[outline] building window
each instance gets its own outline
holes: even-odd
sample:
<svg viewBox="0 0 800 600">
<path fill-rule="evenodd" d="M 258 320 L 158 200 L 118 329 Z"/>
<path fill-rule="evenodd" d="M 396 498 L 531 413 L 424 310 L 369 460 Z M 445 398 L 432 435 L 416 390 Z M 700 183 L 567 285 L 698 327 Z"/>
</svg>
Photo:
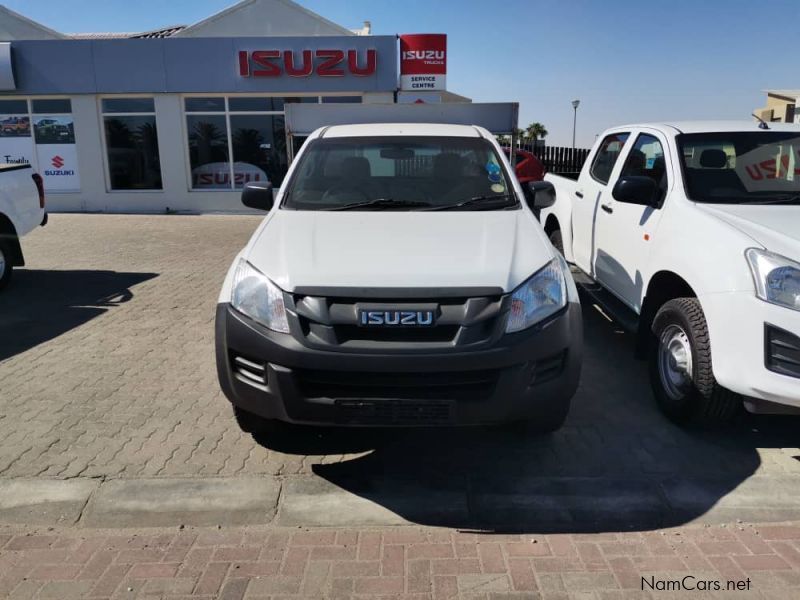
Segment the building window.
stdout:
<svg viewBox="0 0 800 600">
<path fill-rule="evenodd" d="M 112 191 L 138 190 L 162 190 L 162 181 L 155 110 L 153 98 L 106 98 L 101 100 L 101 108 L 104 127 L 110 187 Z"/>
<path fill-rule="evenodd" d="M 288 168 L 284 118 L 284 104 L 304 102 L 319 103 L 319 96 L 297 97 L 263 97 L 237 96 L 233 97 L 185 97 L 184 101 L 189 159 L 191 174 L 191 190 L 221 189 L 241 189 L 246 183 L 254 181 L 269 181 L 276 187 L 280 186 Z"/>
</svg>

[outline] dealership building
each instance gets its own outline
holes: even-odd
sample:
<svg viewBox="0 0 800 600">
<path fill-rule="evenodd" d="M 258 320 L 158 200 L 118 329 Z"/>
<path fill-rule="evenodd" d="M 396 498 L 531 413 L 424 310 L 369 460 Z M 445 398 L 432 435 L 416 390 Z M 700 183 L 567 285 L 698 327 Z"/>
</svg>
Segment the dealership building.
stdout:
<svg viewBox="0 0 800 600">
<path fill-rule="evenodd" d="M 284 115 L 287 104 L 469 102 L 467 98 L 445 91 L 446 43 L 445 35 L 373 36 L 368 23 L 356 31 L 339 26 L 289 0 L 245 0 L 195 24 L 139 33 L 62 34 L 0 6 L 0 162 L 30 162 L 44 177 L 50 210 L 120 212 L 241 211 L 238 192 L 247 182 L 268 180 L 279 187 L 288 168 L 288 158 L 303 138 L 287 135 Z"/>
</svg>

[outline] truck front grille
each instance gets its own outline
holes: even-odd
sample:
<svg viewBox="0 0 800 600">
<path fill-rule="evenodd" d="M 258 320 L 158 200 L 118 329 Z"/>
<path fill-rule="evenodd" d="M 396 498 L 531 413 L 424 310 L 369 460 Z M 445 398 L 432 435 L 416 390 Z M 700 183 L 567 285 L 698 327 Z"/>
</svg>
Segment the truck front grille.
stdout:
<svg viewBox="0 0 800 600">
<path fill-rule="evenodd" d="M 335 420 L 339 425 L 445 425 L 452 422 L 452 403 L 446 402 L 383 401 L 340 400 L 336 402 Z"/>
<path fill-rule="evenodd" d="M 765 364 L 767 369 L 783 375 L 800 378 L 800 337 L 782 329 L 766 324 L 765 329 Z"/>
<path fill-rule="evenodd" d="M 493 394 L 499 378 L 499 370 L 485 370 L 458 372 L 424 373 L 366 372 L 321 371 L 294 369 L 295 382 L 301 394 L 307 398 L 326 398 L 340 400 L 348 399 L 423 400 L 481 401 Z"/>
<path fill-rule="evenodd" d="M 507 308 L 503 296 L 464 298 L 416 298 L 412 299 L 332 297 L 286 294 L 285 298 L 290 318 L 296 321 L 295 330 L 302 334 L 305 345 L 316 348 L 361 351 L 365 350 L 402 351 L 412 349 L 432 350 L 459 347 L 476 347 L 501 337 Z M 422 307 L 435 313 L 435 325 L 424 327 L 360 326 L 358 322 L 359 310 L 379 307 L 388 310 L 418 310 Z"/>
</svg>

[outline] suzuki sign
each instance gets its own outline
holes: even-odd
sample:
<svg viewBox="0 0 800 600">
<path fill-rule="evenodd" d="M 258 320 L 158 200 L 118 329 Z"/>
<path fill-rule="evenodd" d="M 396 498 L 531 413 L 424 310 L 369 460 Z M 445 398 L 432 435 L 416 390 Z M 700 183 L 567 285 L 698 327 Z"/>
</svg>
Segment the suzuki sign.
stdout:
<svg viewBox="0 0 800 600">
<path fill-rule="evenodd" d="M 405 34 L 399 36 L 401 57 L 400 70 L 401 89 L 407 91 L 434 91 L 446 89 L 446 54 L 447 38 L 446 34 Z"/>
</svg>

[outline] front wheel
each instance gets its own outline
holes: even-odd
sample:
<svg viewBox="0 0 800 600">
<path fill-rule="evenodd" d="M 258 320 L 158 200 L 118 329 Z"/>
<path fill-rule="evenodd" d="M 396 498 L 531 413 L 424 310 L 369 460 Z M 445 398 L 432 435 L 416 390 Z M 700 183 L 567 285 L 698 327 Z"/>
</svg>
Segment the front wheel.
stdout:
<svg viewBox="0 0 800 600">
<path fill-rule="evenodd" d="M 0 241 L 0 290 L 7 286 L 11 279 L 13 271 L 9 250 L 7 245 Z"/>
<path fill-rule="evenodd" d="M 737 395 L 723 388 L 716 382 L 712 370 L 711 351 L 707 323 L 699 301 L 695 298 L 678 298 L 666 302 L 659 310 L 653 322 L 652 330 L 655 339 L 651 347 L 649 359 L 650 382 L 659 408 L 671 420 L 680 424 L 692 422 L 710 423 L 730 421 L 741 408 L 741 401 Z"/>
</svg>

